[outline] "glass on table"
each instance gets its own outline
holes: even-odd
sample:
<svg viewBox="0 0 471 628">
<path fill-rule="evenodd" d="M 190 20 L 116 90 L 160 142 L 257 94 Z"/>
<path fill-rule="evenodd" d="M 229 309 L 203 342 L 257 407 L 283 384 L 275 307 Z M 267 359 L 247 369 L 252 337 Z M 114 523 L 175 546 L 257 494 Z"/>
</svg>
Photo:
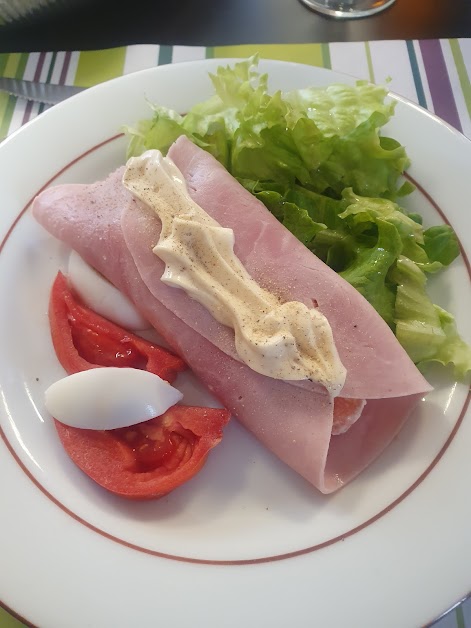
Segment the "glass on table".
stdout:
<svg viewBox="0 0 471 628">
<path fill-rule="evenodd" d="M 396 0 L 299 0 L 305 5 L 312 10 L 332 17 L 341 18 L 358 18 L 370 16 L 385 9 L 393 4 Z"/>
</svg>

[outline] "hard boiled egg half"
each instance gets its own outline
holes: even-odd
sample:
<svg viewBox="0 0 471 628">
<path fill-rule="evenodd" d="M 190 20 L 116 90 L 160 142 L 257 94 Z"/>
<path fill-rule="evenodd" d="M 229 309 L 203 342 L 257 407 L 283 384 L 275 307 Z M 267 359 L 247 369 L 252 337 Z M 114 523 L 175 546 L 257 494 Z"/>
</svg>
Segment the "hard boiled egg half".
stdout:
<svg viewBox="0 0 471 628">
<path fill-rule="evenodd" d="M 128 427 L 161 415 L 181 400 L 183 396 L 181 392 L 153 373 L 139 369 L 115 367 L 102 367 L 79 372 L 66 377 L 52 384 L 45 392 L 45 404 L 49 413 L 60 422 L 70 426 L 83 429 L 106 430 Z"/>
<path fill-rule="evenodd" d="M 129 330 L 139 331 L 149 329 L 149 323 L 141 315 L 130 300 L 100 274 L 83 260 L 76 252 L 72 251 L 69 258 L 68 267 L 68 278 L 75 291 L 86 305 L 105 318 Z"/>
</svg>

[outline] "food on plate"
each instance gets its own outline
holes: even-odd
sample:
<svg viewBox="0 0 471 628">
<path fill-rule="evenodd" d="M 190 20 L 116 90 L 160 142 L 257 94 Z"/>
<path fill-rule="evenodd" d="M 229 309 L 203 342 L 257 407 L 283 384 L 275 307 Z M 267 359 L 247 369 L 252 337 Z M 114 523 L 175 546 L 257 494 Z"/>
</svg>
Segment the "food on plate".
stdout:
<svg viewBox="0 0 471 628">
<path fill-rule="evenodd" d="M 187 367 L 183 360 L 162 348 L 128 331 L 104 318 L 78 301 L 72 292 L 64 275 L 59 272 L 52 287 L 49 303 L 49 317 L 51 336 L 56 354 L 63 368 L 70 374 L 100 366 L 143 368 L 169 382 L 173 382 L 178 373 L 184 371 Z"/>
<path fill-rule="evenodd" d="M 284 303 L 294 301 L 319 311 L 328 321 L 346 377 L 341 390 L 330 388 L 323 379 L 305 378 L 289 381 L 259 373 L 243 361 L 237 351 L 233 330 L 216 319 L 206 307 L 184 291 L 162 281 L 166 263 L 153 252 L 161 231 L 161 222 L 154 211 L 130 192 L 123 184 L 124 168 L 118 169 L 105 180 L 90 185 L 68 184 L 45 190 L 34 200 L 33 215 L 50 233 L 66 243 L 129 298 L 136 307 L 224 406 L 263 443 L 279 457 L 325 494 L 337 490 L 371 463 L 392 440 L 423 396 L 430 388 L 382 318 L 360 293 L 316 256 L 287 229 L 211 155 L 182 136 L 171 147 L 168 154 L 184 178 L 191 198 L 218 225 L 233 232 L 234 253 L 252 279 Z"/>
<path fill-rule="evenodd" d="M 272 378 L 292 381 L 307 380 L 324 386 L 335 398 L 344 385 L 347 371 L 340 361 L 328 320 L 318 308 L 295 301 L 288 301 L 257 283 L 234 252 L 234 231 L 222 226 L 191 199 L 182 174 L 171 159 L 162 156 L 161 151 L 148 151 L 142 157 L 130 158 L 121 183 L 155 213 L 161 226 L 157 242 L 151 251 L 165 263 L 165 270 L 159 282 L 182 290 L 193 299 L 201 304 L 216 321 L 229 328 L 234 337 L 234 355 L 257 372 Z"/>
<path fill-rule="evenodd" d="M 222 439 L 224 428 L 231 414 L 225 409 L 175 405 L 181 398 L 181 393 L 167 383 L 188 367 L 182 360 L 165 349 L 134 335 L 105 319 L 78 301 L 63 274 L 59 272 L 52 287 L 49 303 L 49 317 L 52 339 L 59 361 L 71 376 L 55 383 L 46 392 L 46 404 L 55 418 L 55 427 L 65 450 L 77 466 L 99 485 L 118 495 L 132 499 L 149 499 L 163 496 L 190 479 L 201 469 L 209 453 Z M 157 379 L 159 390 L 149 393 L 149 386 L 155 387 Z M 160 394 L 162 387 L 167 387 L 164 395 Z M 112 424 L 114 429 L 106 429 Z"/>
<path fill-rule="evenodd" d="M 137 331 L 142 331 L 149 329 L 149 324 L 139 313 L 131 302 L 118 290 L 108 282 L 90 266 L 83 261 L 81 257 L 72 251 L 69 257 L 67 276 L 75 292 L 80 298 L 83 303 L 96 313 L 126 329 Z"/>
<path fill-rule="evenodd" d="M 102 367 L 78 372 L 54 382 L 45 392 L 45 406 L 49 413 L 63 424 L 78 428 L 107 430 L 128 427 L 162 415 L 171 407 L 182 400 L 184 394 L 156 375 L 145 370 L 126 367 Z"/>
<path fill-rule="evenodd" d="M 212 155 L 257 198 L 306 246 L 364 296 L 387 323 L 411 358 L 421 369 L 431 361 L 453 366 L 456 377 L 462 378 L 471 367 L 471 350 L 459 336 L 452 315 L 433 303 L 427 293 L 427 277 L 445 268 L 459 255 L 459 245 L 453 230 L 447 225 L 424 227 L 420 216 L 402 209 L 398 202 L 414 188 L 402 175 L 409 164 L 405 148 L 382 132 L 394 112 L 395 101 L 387 98 L 387 89 L 361 81 L 353 85 L 331 85 L 325 88 L 309 88 L 271 94 L 268 87 L 268 76 L 257 73 L 257 61 L 256 57 L 219 69 L 211 76 L 215 94 L 207 101 L 194 105 L 185 116 L 159 105 L 153 106 L 153 115 L 126 129 L 129 137 L 129 156 L 142 154 L 146 149 L 159 149 L 165 154 L 176 139 L 183 135 Z"/>
<path fill-rule="evenodd" d="M 225 409 L 175 405 L 160 417 L 130 427 L 113 430 L 98 430 L 78 429 L 55 421 L 57 431 L 63 446 L 74 463 L 100 486 L 117 495 L 131 499 L 154 499 L 166 495 L 192 478 L 201 470 L 211 449 L 221 441 L 223 435 L 222 430 L 229 419 L 229 414 Z"/>
</svg>

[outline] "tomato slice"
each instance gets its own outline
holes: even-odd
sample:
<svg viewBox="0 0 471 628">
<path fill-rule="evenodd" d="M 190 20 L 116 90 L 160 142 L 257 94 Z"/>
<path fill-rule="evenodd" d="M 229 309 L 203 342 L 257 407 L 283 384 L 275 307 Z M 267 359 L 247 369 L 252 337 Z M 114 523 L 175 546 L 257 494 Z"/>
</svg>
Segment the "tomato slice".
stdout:
<svg viewBox="0 0 471 628">
<path fill-rule="evenodd" d="M 51 335 L 56 354 L 64 369 L 70 374 L 99 366 L 116 366 L 137 368 L 147 370 L 170 382 L 174 381 L 177 374 L 187 368 L 183 360 L 166 350 L 126 330 L 102 317 L 89 308 L 80 303 L 70 289 L 66 277 L 59 271 L 52 288 L 49 307 L 49 316 Z"/>
<path fill-rule="evenodd" d="M 336 397 L 334 401 L 334 408 L 332 432 L 334 435 L 343 433 L 348 430 L 359 417 L 364 405 L 364 400 Z"/>
<path fill-rule="evenodd" d="M 115 494 L 130 499 L 150 499 L 164 496 L 193 477 L 202 468 L 210 450 L 221 441 L 224 427 L 230 419 L 230 413 L 223 409 L 183 406 L 172 406 L 163 416 L 128 428 L 104 431 L 86 430 L 70 427 L 55 420 L 57 432 L 66 451 L 75 464 L 92 479 L 101 486 Z"/>
<path fill-rule="evenodd" d="M 228 410 L 175 405 L 161 416 L 127 428 L 105 431 L 80 429 L 67 426 L 55 419 L 55 426 L 62 444 L 73 462 L 95 482 L 115 494 L 132 499 L 149 499 L 162 497 L 193 477 L 202 467 L 210 450 L 221 441 L 223 428 L 231 418 Z M 52 287 L 49 306 L 49 316 L 52 340 L 58 359 L 69 374 L 99 366 L 118 366 L 145 369 L 170 382 L 187 366 L 181 359 L 170 352 L 131 333 L 103 318 L 79 302 L 72 293 L 64 275 L 59 272 Z"/>
</svg>

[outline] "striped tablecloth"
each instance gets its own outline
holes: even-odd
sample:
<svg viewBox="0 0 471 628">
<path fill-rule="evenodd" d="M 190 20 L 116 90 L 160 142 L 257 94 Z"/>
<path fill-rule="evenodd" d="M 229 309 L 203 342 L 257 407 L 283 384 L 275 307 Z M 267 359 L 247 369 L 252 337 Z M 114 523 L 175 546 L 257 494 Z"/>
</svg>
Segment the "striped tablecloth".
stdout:
<svg viewBox="0 0 471 628">
<path fill-rule="evenodd" d="M 394 41 L 351 42 L 324 44 L 266 45 L 227 46 L 207 48 L 203 47 L 139 45 L 95 51 L 55 52 L 0 54 L 0 75 L 49 82 L 88 86 L 138 70 L 164 64 L 208 58 L 245 57 L 258 51 L 262 57 L 300 62 L 332 69 L 379 83 L 389 80 L 390 89 L 431 110 L 471 138 L 471 39 L 450 40 Z M 0 94 L 0 138 L 5 136 L 42 111 L 43 107 Z"/>
<path fill-rule="evenodd" d="M 0 75 L 31 80 L 75 85 L 87 87 L 135 71 L 159 65 L 207 58 L 246 57 L 257 52 L 264 58 L 293 61 L 327 68 L 379 83 L 388 83 L 391 90 L 432 111 L 471 138 L 471 38 L 434 40 L 349 42 L 323 44 L 263 45 L 223 46 L 218 47 L 138 45 L 95 51 L 74 51 L 0 54 Z M 47 106 L 31 103 L 0 93 L 0 140 L 43 111 Z M 471 599 L 443 618 L 435 625 L 439 628 L 471 628 Z M 23 625 L 0 608 L 0 628 L 17 628 Z"/>
</svg>

